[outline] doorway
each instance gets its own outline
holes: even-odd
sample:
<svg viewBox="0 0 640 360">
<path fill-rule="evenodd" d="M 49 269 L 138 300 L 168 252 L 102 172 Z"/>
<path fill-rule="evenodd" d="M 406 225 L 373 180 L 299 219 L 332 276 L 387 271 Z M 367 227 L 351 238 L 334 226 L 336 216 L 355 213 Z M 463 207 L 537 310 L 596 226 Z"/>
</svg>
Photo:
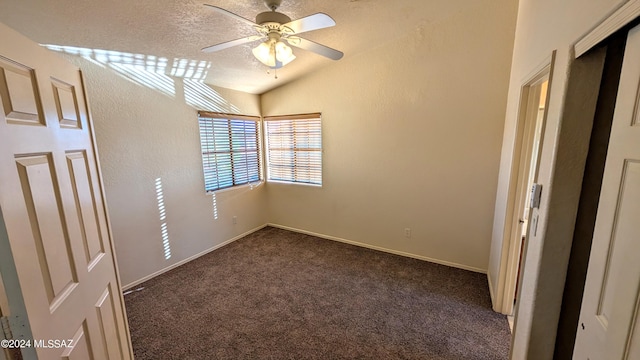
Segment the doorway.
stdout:
<svg viewBox="0 0 640 360">
<path fill-rule="evenodd" d="M 505 223 L 504 242 L 508 247 L 506 266 L 501 270 L 502 290 L 500 297 L 501 304 L 499 308 L 502 313 L 508 315 L 513 315 L 518 292 L 518 282 L 524 250 L 527 243 L 527 236 L 531 222 L 530 190 L 537 180 L 540 154 L 542 144 L 548 99 L 548 89 L 550 84 L 551 68 L 553 61 L 553 54 L 550 60 L 522 86 L 519 119 L 517 129 L 516 142 L 512 164 L 512 188 L 510 192 L 508 213 Z M 509 324 L 513 329 L 513 317 L 509 316 Z"/>
<path fill-rule="evenodd" d="M 517 254 L 517 262 L 514 266 L 517 268 L 513 300 L 511 303 L 512 306 L 510 318 L 513 314 L 513 306 L 516 302 L 518 294 L 518 287 L 523 256 L 523 251 L 526 243 L 529 226 L 532 207 L 530 192 L 538 177 L 539 159 L 547 98 L 547 91 L 549 82 L 548 74 L 541 81 L 530 88 L 529 94 L 532 111 L 527 113 L 525 141 L 521 156 L 524 167 L 521 175 L 523 180 L 524 188 L 519 189 L 521 202 L 518 215 L 519 232 L 515 234 L 514 242 L 521 242 Z M 510 326 L 513 326 L 512 321 L 510 321 Z"/>
</svg>

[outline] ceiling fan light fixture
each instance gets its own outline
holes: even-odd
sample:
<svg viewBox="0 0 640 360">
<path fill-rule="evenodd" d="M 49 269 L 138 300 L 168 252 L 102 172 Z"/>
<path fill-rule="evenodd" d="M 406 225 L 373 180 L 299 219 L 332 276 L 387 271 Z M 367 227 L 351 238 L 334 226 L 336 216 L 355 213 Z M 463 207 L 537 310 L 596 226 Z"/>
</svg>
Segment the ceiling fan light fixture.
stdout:
<svg viewBox="0 0 640 360">
<path fill-rule="evenodd" d="M 296 57 L 290 47 L 281 41 L 274 42 L 271 40 L 260 44 L 252 50 L 253 54 L 260 62 L 269 67 L 275 69 L 283 67 L 295 59 Z"/>
<path fill-rule="evenodd" d="M 293 53 L 292 49 L 284 43 L 280 41 L 276 43 L 275 48 L 276 59 L 283 64 L 282 65 L 282 66 L 286 65 L 295 59 L 296 57 Z"/>
<path fill-rule="evenodd" d="M 253 49 L 252 51 L 255 57 L 261 62 L 265 65 L 269 67 L 276 67 L 276 59 L 271 45 L 268 41 L 262 43 Z"/>
</svg>

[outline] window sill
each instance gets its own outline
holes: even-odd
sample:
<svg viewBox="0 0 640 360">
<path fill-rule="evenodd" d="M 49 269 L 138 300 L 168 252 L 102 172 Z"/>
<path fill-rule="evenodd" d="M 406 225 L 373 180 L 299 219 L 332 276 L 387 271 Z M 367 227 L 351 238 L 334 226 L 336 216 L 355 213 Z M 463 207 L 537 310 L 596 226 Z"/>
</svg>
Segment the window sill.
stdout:
<svg viewBox="0 0 640 360">
<path fill-rule="evenodd" d="M 227 192 L 235 190 L 239 190 L 249 188 L 249 190 L 252 190 L 263 185 L 265 182 L 264 180 L 260 180 L 252 183 L 240 185 L 235 186 L 217 190 L 211 191 L 207 191 L 206 194 L 209 195 Z"/>
<path fill-rule="evenodd" d="M 267 180 L 268 183 L 282 184 L 287 185 L 299 185 L 311 187 L 316 188 L 322 188 L 322 184 L 316 184 L 300 182 L 295 182 L 276 180 Z"/>
</svg>

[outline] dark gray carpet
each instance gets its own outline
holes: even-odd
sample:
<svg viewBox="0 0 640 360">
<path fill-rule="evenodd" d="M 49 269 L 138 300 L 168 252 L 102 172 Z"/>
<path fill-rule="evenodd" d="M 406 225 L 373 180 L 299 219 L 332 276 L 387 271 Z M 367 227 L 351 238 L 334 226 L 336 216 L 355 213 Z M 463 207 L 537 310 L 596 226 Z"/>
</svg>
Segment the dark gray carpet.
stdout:
<svg viewBox="0 0 640 360">
<path fill-rule="evenodd" d="M 491 310 L 486 275 L 466 271 L 268 227 L 140 285 L 143 289 L 125 296 L 135 355 L 136 359 L 480 359 L 507 359 L 510 341 L 507 319 Z"/>
</svg>

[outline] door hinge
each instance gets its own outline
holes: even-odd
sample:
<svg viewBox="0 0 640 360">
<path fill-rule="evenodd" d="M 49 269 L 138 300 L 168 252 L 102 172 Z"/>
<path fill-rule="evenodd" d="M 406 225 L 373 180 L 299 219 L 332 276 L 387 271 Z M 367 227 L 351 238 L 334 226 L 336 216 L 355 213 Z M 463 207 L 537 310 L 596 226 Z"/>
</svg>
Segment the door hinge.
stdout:
<svg viewBox="0 0 640 360">
<path fill-rule="evenodd" d="M 9 318 L 5 316 L 1 316 L 3 317 L 0 317 L 0 325 L 2 329 L 2 330 L 0 334 L 4 340 L 9 340 L 13 338 L 13 335 L 10 328 Z"/>
</svg>

